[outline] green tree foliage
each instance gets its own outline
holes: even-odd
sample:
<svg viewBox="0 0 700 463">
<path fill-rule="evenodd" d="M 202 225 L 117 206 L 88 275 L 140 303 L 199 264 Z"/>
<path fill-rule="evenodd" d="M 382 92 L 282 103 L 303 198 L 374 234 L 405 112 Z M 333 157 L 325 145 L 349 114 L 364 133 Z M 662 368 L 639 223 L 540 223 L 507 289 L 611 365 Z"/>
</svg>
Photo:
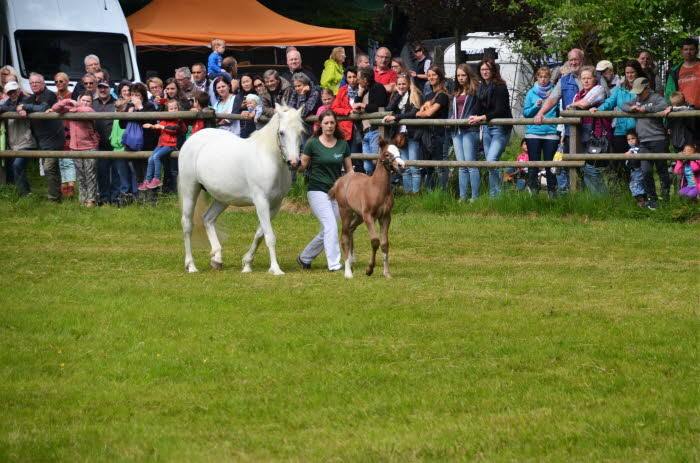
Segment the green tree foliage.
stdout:
<svg viewBox="0 0 700 463">
<path fill-rule="evenodd" d="M 387 4 L 395 7 L 408 16 L 409 37 L 416 40 L 451 36 L 457 33 L 462 34 L 474 32 L 512 33 L 516 36 L 534 38 L 531 19 L 535 10 L 524 0 L 386 0 Z"/>
<path fill-rule="evenodd" d="M 637 56 L 639 49 L 647 48 L 658 58 L 679 59 L 678 45 L 683 38 L 700 33 L 700 9 L 696 0 L 615 0 L 611 1 L 589 0 L 525 0 L 533 12 L 533 22 L 537 27 L 539 35 L 520 42 L 519 48 L 527 54 L 558 54 L 563 57 L 570 48 L 583 49 L 592 63 L 605 58 L 617 64 Z M 510 8 L 518 9 L 518 5 L 513 4 Z"/>
</svg>

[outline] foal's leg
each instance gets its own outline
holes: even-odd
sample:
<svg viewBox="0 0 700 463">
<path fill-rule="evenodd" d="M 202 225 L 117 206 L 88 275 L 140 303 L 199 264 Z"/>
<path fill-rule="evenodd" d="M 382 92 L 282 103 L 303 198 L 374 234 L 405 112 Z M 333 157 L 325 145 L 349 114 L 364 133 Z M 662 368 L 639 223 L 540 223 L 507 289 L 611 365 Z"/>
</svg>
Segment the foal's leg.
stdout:
<svg viewBox="0 0 700 463">
<path fill-rule="evenodd" d="M 352 211 L 352 218 L 349 225 L 349 233 L 350 255 L 350 260 L 352 266 L 356 262 L 354 251 L 354 233 L 356 229 L 362 222 L 362 217 Z"/>
<path fill-rule="evenodd" d="M 370 237 L 372 249 L 371 257 L 366 270 L 366 275 L 368 276 L 372 275 L 374 269 L 377 249 L 379 249 L 380 241 L 377 235 L 375 227 L 374 218 L 368 213 L 363 214 L 363 220 L 367 227 Z"/>
<path fill-rule="evenodd" d="M 354 214 L 352 210 L 347 207 L 339 207 L 339 213 L 341 217 L 342 230 L 341 233 L 341 241 L 343 253 L 345 256 L 345 269 L 344 274 L 345 278 L 353 278 L 351 253 L 352 247 L 351 241 L 352 239 L 349 226 Z"/>
<path fill-rule="evenodd" d="M 269 201 L 265 198 L 255 198 L 254 202 L 260 225 L 264 234 L 266 244 L 269 250 L 270 256 L 270 267 L 268 272 L 274 275 L 283 275 L 284 273 L 279 266 L 276 255 L 276 238 L 272 229 L 271 220 L 279 209 L 279 205 L 274 209 L 270 207 Z"/>
<path fill-rule="evenodd" d="M 389 264 L 388 257 L 389 249 L 388 232 L 391 221 L 391 217 L 389 213 L 379 219 L 380 229 L 381 250 L 382 252 L 384 268 L 384 276 L 390 280 L 392 276 L 389 270 Z"/>
<path fill-rule="evenodd" d="M 198 185 L 192 187 L 182 188 L 179 193 L 181 198 L 182 215 L 181 219 L 181 223 L 183 230 L 185 250 L 185 268 L 187 272 L 192 273 L 197 272 L 194 262 L 192 251 L 191 239 L 193 227 L 193 215 L 198 197 L 202 188 Z"/>
<path fill-rule="evenodd" d="M 203 216 L 203 223 L 209 240 L 211 245 L 211 258 L 210 262 L 214 270 L 221 270 L 222 266 L 222 260 L 221 245 L 217 235 L 215 223 L 218 217 L 229 205 L 215 199 Z"/>
</svg>

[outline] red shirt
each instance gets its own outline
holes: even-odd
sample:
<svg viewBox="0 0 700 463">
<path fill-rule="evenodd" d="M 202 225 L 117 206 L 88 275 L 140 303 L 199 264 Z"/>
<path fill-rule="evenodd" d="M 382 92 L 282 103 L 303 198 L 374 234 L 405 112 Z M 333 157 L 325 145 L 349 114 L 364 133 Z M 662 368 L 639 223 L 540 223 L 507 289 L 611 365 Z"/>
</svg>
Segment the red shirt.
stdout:
<svg viewBox="0 0 700 463">
<path fill-rule="evenodd" d="M 379 71 L 375 65 L 374 71 L 375 77 L 375 81 L 384 85 L 395 83 L 397 79 L 397 75 L 395 71 L 388 69 L 383 71 Z"/>
<path fill-rule="evenodd" d="M 180 120 L 165 120 L 158 123 L 163 126 L 164 126 L 159 137 L 158 146 L 165 146 L 176 147 L 178 134 L 183 133 L 187 130 L 185 124 Z"/>
<path fill-rule="evenodd" d="M 700 60 L 693 67 L 687 68 L 681 65 L 679 69 L 678 86 L 678 90 L 682 92 L 687 102 L 692 103 L 697 108 L 700 104 Z"/>
<path fill-rule="evenodd" d="M 331 110 L 337 115 L 344 116 L 351 114 L 352 110 L 347 93 L 348 85 L 346 84 L 340 88 L 331 106 Z M 345 135 L 345 139 L 349 141 L 351 138 L 353 126 L 353 121 L 339 121 L 338 124 Z"/>
</svg>

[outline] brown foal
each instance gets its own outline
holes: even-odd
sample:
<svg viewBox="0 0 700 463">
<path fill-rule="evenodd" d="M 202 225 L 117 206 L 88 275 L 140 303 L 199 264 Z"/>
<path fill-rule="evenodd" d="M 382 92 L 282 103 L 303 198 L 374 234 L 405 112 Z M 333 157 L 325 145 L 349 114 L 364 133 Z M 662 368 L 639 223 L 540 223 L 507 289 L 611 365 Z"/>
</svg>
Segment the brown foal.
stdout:
<svg viewBox="0 0 700 463">
<path fill-rule="evenodd" d="M 365 275 L 372 275 L 374 269 L 377 250 L 380 244 L 380 238 L 376 236 L 375 221 L 379 221 L 384 270 L 385 278 L 391 278 L 388 261 L 388 253 L 389 249 L 388 232 L 391 220 L 391 211 L 394 203 L 394 199 L 390 184 L 392 171 L 399 174 L 405 172 L 406 166 L 400 157 L 400 153 L 396 145 L 390 145 L 385 139 L 379 139 L 380 154 L 379 161 L 383 167 L 378 166 L 371 177 L 360 173 L 349 173 L 338 179 L 328 194 L 331 199 L 336 198 L 342 223 L 342 246 L 345 257 L 345 278 L 353 278 L 352 266 L 355 261 L 354 252 L 354 231 L 360 223 L 364 222 L 367 226 L 371 241 L 372 253 Z"/>
</svg>

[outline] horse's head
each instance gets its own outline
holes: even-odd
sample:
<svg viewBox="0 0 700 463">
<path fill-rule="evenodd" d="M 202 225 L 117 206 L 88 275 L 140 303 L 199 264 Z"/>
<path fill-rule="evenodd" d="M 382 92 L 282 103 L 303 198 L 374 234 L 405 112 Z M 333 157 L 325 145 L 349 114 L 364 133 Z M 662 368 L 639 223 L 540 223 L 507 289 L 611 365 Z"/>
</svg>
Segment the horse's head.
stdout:
<svg viewBox="0 0 700 463">
<path fill-rule="evenodd" d="M 300 155 L 301 137 L 304 130 L 305 129 L 301 115 L 303 108 L 296 110 L 287 106 L 275 104 L 275 113 L 279 118 L 279 124 L 277 132 L 278 144 L 284 160 L 291 169 L 295 169 L 299 167 L 300 163 Z"/>
<path fill-rule="evenodd" d="M 380 138 L 378 142 L 380 150 L 379 156 L 379 160 L 386 169 L 398 174 L 403 174 L 406 170 L 406 164 L 401 158 L 399 149 L 394 145 L 382 138 Z"/>
</svg>

